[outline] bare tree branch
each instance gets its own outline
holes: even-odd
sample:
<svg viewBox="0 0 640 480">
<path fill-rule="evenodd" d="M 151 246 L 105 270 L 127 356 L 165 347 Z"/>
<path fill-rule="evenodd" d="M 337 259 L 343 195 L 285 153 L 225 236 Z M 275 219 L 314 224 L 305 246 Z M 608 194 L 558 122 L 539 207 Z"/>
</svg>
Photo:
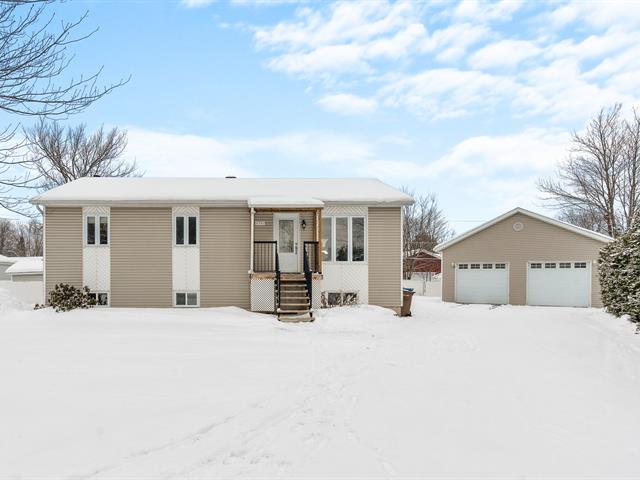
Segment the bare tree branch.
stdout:
<svg viewBox="0 0 640 480">
<path fill-rule="evenodd" d="M 127 132 L 116 128 L 106 131 L 101 127 L 93 133 L 88 133 L 85 124 L 64 128 L 57 122 L 47 122 L 43 120 L 35 126 L 25 131 L 28 167 L 35 173 L 34 177 L 38 179 L 35 185 L 43 191 L 69 182 L 78 178 L 90 176 L 121 177 L 140 175 L 136 163 L 127 161 L 121 158 L 127 144 Z"/>
</svg>

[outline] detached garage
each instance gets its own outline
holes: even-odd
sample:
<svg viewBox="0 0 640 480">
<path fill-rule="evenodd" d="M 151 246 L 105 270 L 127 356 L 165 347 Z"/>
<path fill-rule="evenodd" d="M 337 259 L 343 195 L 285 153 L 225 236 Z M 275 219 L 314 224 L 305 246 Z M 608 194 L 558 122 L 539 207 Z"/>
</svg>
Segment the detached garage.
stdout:
<svg viewBox="0 0 640 480">
<path fill-rule="evenodd" d="M 442 299 L 450 302 L 552 306 L 601 307 L 600 292 L 597 271 L 597 261 L 600 249 L 613 239 L 607 236 L 541 215 L 521 208 L 517 208 L 436 247 L 442 254 Z"/>
</svg>

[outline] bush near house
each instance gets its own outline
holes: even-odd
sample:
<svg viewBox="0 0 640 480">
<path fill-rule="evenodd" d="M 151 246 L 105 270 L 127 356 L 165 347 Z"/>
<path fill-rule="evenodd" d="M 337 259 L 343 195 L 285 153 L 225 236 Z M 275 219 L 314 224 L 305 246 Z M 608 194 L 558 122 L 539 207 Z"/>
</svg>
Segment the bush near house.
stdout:
<svg viewBox="0 0 640 480">
<path fill-rule="evenodd" d="M 96 300 L 90 296 L 90 290 L 86 286 L 81 289 L 65 283 L 55 285 L 54 289 L 49 292 L 48 303 L 54 308 L 56 312 L 69 311 L 78 308 L 85 309 L 96 305 Z"/>
<path fill-rule="evenodd" d="M 608 312 L 616 316 L 628 315 L 630 320 L 637 324 L 640 330 L 640 222 L 636 222 L 633 227 L 601 250 L 599 262 L 599 275 L 601 287 L 602 300 Z"/>
</svg>

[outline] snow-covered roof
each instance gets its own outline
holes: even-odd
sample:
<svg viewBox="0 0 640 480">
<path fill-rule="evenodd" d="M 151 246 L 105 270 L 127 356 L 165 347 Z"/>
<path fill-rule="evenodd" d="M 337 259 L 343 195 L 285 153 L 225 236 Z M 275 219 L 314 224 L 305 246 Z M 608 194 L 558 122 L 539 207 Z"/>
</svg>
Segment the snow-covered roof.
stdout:
<svg viewBox="0 0 640 480">
<path fill-rule="evenodd" d="M 510 211 L 478 226 L 450 240 L 440 244 L 435 247 L 435 251 L 441 251 L 467 238 L 496 224 L 505 219 L 517 214 L 522 214 L 541 221 L 573 232 L 605 243 L 613 241 L 613 238 L 606 235 L 565 222 L 530 211 L 520 207 L 518 207 Z"/>
<path fill-rule="evenodd" d="M 288 200 L 312 199 L 318 202 L 338 204 L 369 204 L 402 205 L 414 202 L 410 196 L 376 179 L 370 178 L 328 179 L 278 179 L 256 178 L 162 178 L 140 177 L 124 178 L 88 177 L 79 179 L 48 191 L 32 198 L 31 203 L 38 205 L 138 204 L 218 204 L 234 206 L 247 206 L 250 199 L 261 197 L 279 198 L 282 202 Z"/>
<path fill-rule="evenodd" d="M 276 196 L 272 197 L 252 197 L 248 199 L 248 204 L 250 207 L 263 208 L 292 207 L 297 207 L 318 208 L 323 206 L 324 202 L 315 198 L 298 198 L 286 196 Z"/>
<path fill-rule="evenodd" d="M 6 273 L 11 274 L 43 274 L 43 257 L 19 257 L 19 260 L 18 260 L 6 270 Z"/>
<path fill-rule="evenodd" d="M 0 255 L 0 264 L 12 264 L 16 262 L 20 257 L 9 257 L 2 255 Z"/>
</svg>

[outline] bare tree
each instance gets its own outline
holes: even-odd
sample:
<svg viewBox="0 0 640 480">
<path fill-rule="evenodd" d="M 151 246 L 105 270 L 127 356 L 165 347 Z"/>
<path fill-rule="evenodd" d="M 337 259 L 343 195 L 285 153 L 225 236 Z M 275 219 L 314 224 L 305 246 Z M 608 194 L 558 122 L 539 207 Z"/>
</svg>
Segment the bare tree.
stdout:
<svg viewBox="0 0 640 480">
<path fill-rule="evenodd" d="M 38 187 L 45 190 L 64 184 L 78 178 L 90 176 L 121 177 L 139 175 L 136 162 L 129 162 L 121 158 L 127 144 L 127 132 L 116 128 L 106 131 L 101 127 L 93 133 L 88 133 L 85 124 L 64 128 L 56 122 L 43 121 L 25 132 L 28 152 L 28 167 L 34 171 Z"/>
<path fill-rule="evenodd" d="M 537 184 L 546 199 L 561 211 L 561 216 L 582 226 L 596 229 L 611 236 L 616 236 L 628 229 L 637 216 L 640 199 L 640 117 L 635 110 L 631 119 L 625 119 L 621 114 L 621 105 L 617 104 L 610 108 L 601 110 L 587 127 L 583 134 L 573 132 L 570 156 L 560 165 L 556 178 L 541 179 Z"/>
<path fill-rule="evenodd" d="M 21 222 L 16 220 L 0 219 L 0 255 L 11 256 L 42 256 L 43 240 L 42 224 L 38 221 L 33 219 L 27 222 Z"/>
<path fill-rule="evenodd" d="M 50 13 L 48 8 L 53 0 L 13 0 L 0 2 L 0 110 L 17 116 L 64 117 L 79 112 L 127 81 L 122 81 L 103 87 L 96 85 L 102 68 L 90 75 L 66 79 L 62 78 L 73 57 L 69 52 L 70 46 L 91 36 L 95 30 L 85 34 L 76 34 L 78 28 L 86 18 L 86 13 L 75 21 L 57 21 L 54 13 Z M 18 125 L 14 124 L 5 127 L 0 133 L 0 205 L 14 211 L 21 201 L 11 193 L 14 188 L 23 187 L 29 183 L 29 178 L 24 177 L 20 170 L 22 162 L 15 154 L 25 144 L 14 141 Z"/>
<path fill-rule="evenodd" d="M 416 195 L 405 186 L 402 190 L 414 197 L 414 204 L 403 207 L 403 250 L 404 254 L 403 269 L 405 278 L 409 279 L 415 270 L 416 258 L 420 250 L 432 251 L 435 246 L 445 240 L 452 237 L 454 233 L 438 204 L 436 195 L 432 193 L 424 195 Z"/>
</svg>

